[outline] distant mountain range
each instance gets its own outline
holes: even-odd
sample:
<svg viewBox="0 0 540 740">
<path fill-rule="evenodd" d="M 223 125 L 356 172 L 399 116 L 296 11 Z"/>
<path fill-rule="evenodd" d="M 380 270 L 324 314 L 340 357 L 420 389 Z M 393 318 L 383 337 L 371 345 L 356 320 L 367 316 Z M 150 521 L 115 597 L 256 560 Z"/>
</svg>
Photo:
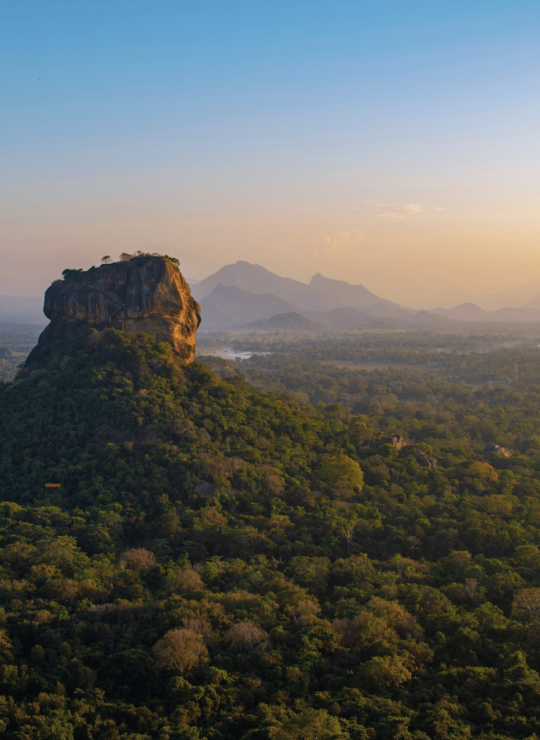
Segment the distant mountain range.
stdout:
<svg viewBox="0 0 540 740">
<path fill-rule="evenodd" d="M 297 310 L 296 306 L 272 293 L 265 293 L 257 294 L 247 291 L 235 286 L 225 286 L 218 283 L 201 302 L 203 317 L 205 308 L 209 302 L 217 307 L 227 318 L 232 318 L 237 322 L 255 321 L 268 318 L 278 314 L 291 312 Z"/>
<path fill-rule="evenodd" d="M 252 329 L 267 329 L 290 328 L 300 332 L 302 321 L 282 318 L 293 314 L 312 324 L 303 324 L 305 331 L 324 330 L 351 330 L 360 329 L 383 330 L 421 328 L 450 328 L 453 324 L 466 322 L 485 323 L 540 323 L 540 295 L 528 300 L 520 307 L 509 307 L 488 311 L 471 302 L 463 303 L 450 309 L 442 308 L 417 311 L 376 295 L 362 285 L 354 285 L 315 274 L 308 284 L 280 276 L 261 266 L 239 261 L 222 268 L 200 282 L 189 280 L 193 295 L 202 305 L 202 330 L 221 330 L 245 327 Z M 47 319 L 43 313 L 43 297 L 0 296 L 0 323 L 46 325 Z M 531 284 L 524 297 L 529 297 L 535 284 Z M 272 319 L 271 324 L 255 325 Z"/>
<path fill-rule="evenodd" d="M 202 304 L 202 329 L 225 328 L 249 324 L 281 314 L 296 313 L 311 321 L 333 328 L 342 328 L 342 323 L 356 327 L 372 322 L 374 318 L 402 321 L 414 316 L 416 312 L 376 295 L 361 285 L 352 285 L 343 281 L 331 280 L 319 274 L 315 275 L 308 284 L 279 276 L 261 266 L 242 261 L 229 265 L 192 287 L 192 294 Z M 341 322 L 333 311 L 348 310 Z"/>
<path fill-rule="evenodd" d="M 450 319 L 462 321 L 520 323 L 540 322 L 540 300 L 537 300 L 538 307 L 527 305 L 520 307 L 510 307 L 500 308 L 491 312 L 483 309 L 473 303 L 464 303 L 450 309 L 432 309 L 431 313 L 444 316 Z"/>
<path fill-rule="evenodd" d="M 314 332 L 325 331 L 326 327 L 311 321 L 300 314 L 295 312 L 283 314 L 279 314 L 269 319 L 262 320 L 248 324 L 245 328 L 261 331 L 287 331 Z"/>
<path fill-rule="evenodd" d="M 304 310 L 324 312 L 335 308 L 348 307 L 362 309 L 377 303 L 403 310 L 399 305 L 381 298 L 360 285 L 351 285 L 343 281 L 331 280 L 319 274 L 315 275 L 309 285 L 289 278 L 281 277 L 261 266 L 240 261 L 232 265 L 225 266 L 209 277 L 192 287 L 192 293 L 197 300 L 210 296 L 211 292 L 219 285 L 237 288 L 255 295 L 271 294 Z"/>
<path fill-rule="evenodd" d="M 540 322 L 540 296 L 519 308 L 502 308 L 489 312 L 472 303 L 465 303 L 450 309 L 437 308 L 427 311 L 417 311 L 378 296 L 363 286 L 327 278 L 319 274 L 313 276 L 309 284 L 279 276 L 261 266 L 240 261 L 224 267 L 192 287 L 193 296 L 200 302 L 202 310 L 202 329 L 220 329 L 247 327 L 255 329 L 285 328 L 283 316 L 292 314 L 300 316 L 321 328 L 344 330 L 363 329 L 377 330 L 420 327 L 429 328 L 447 328 L 456 322 L 509 323 Z M 272 319 L 271 324 L 255 325 Z M 301 330 L 298 321 L 296 330 Z"/>
</svg>

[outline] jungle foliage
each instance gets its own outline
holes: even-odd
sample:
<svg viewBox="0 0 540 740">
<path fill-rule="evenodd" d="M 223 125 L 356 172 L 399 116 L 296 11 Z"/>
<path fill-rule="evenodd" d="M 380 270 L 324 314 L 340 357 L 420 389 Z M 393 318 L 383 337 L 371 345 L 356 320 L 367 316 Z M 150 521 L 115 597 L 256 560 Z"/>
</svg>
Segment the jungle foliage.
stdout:
<svg viewBox="0 0 540 740">
<path fill-rule="evenodd" d="M 67 343 L 41 367 L 26 370 L 0 388 L 0 722 L 5 738 L 216 740 L 387 739 L 414 740 L 481 738 L 488 740 L 531 739 L 540 735 L 540 382 L 534 378 L 494 387 L 450 383 L 437 375 L 393 369 L 364 371 L 326 366 L 309 361 L 290 356 L 269 373 L 267 356 L 261 366 L 217 363 L 221 378 L 202 362 L 176 366 L 168 348 L 149 335 L 130 336 L 108 329 Z M 508 457 L 484 451 L 487 444 L 498 444 L 512 454 Z M 397 434 L 407 443 L 400 450 L 381 441 Z M 436 467 L 423 467 L 420 452 L 438 461 Z M 256 390 L 240 371 L 264 388 Z"/>
</svg>

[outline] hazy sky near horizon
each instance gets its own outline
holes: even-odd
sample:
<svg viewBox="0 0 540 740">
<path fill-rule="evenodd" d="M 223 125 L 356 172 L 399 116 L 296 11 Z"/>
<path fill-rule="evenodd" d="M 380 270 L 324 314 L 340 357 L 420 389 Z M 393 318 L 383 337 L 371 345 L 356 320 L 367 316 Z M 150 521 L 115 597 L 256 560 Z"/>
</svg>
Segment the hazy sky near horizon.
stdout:
<svg viewBox="0 0 540 740">
<path fill-rule="evenodd" d="M 259 0 L 85 0 L 5 0 L 0 6 L 0 82 L 2 105 L 0 120 L 0 294 L 40 295 L 65 267 L 90 267 L 104 255 L 136 250 L 163 251 L 180 258 L 185 275 L 199 279 L 238 259 L 260 264 L 279 274 L 308 282 L 314 272 L 364 285 L 381 296 L 424 308 L 540 280 L 540 5 L 539 0 L 426 2 L 398 0 Z"/>
</svg>

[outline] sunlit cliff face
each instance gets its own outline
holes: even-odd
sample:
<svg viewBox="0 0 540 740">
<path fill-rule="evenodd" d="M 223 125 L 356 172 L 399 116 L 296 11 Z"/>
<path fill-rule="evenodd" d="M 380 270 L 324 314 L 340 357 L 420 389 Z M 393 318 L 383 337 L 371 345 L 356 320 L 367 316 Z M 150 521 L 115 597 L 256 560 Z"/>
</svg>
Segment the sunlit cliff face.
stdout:
<svg viewBox="0 0 540 740">
<path fill-rule="evenodd" d="M 86 271 L 70 270 L 65 272 L 65 279 L 57 281 L 50 286 L 45 295 L 44 313 L 52 321 L 41 334 L 38 346 L 42 347 L 75 336 L 84 335 L 91 327 L 99 330 L 114 328 L 130 333 L 152 332 L 158 341 L 165 341 L 171 344 L 177 356 L 188 363 L 194 359 L 196 342 L 195 335 L 200 322 L 200 307 L 192 297 L 189 286 L 174 263 L 165 258 L 142 256 L 128 261 L 104 265 Z"/>
</svg>

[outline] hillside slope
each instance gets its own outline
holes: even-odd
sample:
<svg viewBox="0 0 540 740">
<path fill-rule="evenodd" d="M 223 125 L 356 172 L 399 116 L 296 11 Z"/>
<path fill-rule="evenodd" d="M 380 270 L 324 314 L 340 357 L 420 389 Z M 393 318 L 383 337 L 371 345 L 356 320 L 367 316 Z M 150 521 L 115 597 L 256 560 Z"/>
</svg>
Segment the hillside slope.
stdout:
<svg viewBox="0 0 540 740">
<path fill-rule="evenodd" d="M 222 381 L 201 364 L 179 365 L 168 342 L 157 343 L 151 334 L 128 334 L 111 328 L 66 341 L 0 389 L 0 689 L 0 720 L 5 738 L 236 740 L 397 737 L 421 739 L 440 737 L 451 722 L 451 737 L 531 738 L 540 728 L 537 636 L 539 462 L 532 438 L 512 459 L 487 459 L 473 435 L 491 431 L 478 417 L 491 402 L 500 425 L 518 409 L 523 397 L 512 392 L 483 394 L 474 407 L 473 395 L 435 379 L 393 377 L 392 391 L 385 392 L 384 375 L 363 374 L 350 382 L 366 384 L 366 404 L 359 416 L 334 403 L 302 406 L 289 395 L 256 391 L 238 375 Z M 389 440 L 406 426 L 424 440 L 441 441 L 438 466 L 426 441 L 396 449 Z M 288 377 L 299 379 L 298 367 L 291 366 Z"/>
</svg>

